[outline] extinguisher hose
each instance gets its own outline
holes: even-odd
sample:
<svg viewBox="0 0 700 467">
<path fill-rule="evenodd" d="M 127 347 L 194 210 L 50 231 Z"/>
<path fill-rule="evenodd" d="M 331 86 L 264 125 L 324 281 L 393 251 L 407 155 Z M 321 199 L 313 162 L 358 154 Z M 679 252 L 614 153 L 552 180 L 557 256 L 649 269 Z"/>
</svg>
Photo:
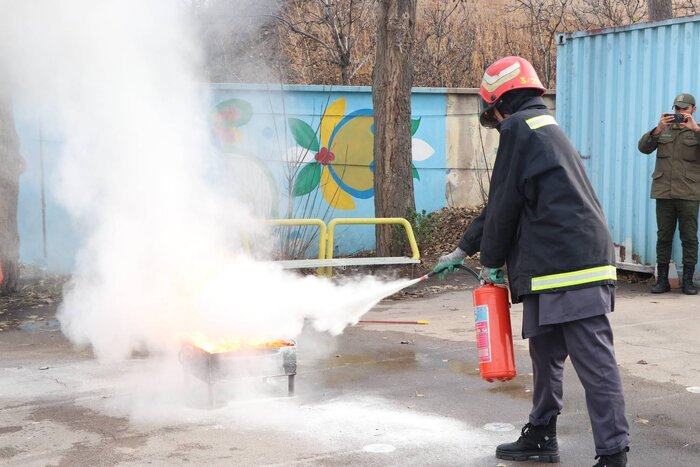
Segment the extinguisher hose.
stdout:
<svg viewBox="0 0 700 467">
<path fill-rule="evenodd" d="M 453 267 L 464 271 L 469 273 L 475 277 L 477 281 L 481 281 L 481 278 L 478 272 L 462 264 L 455 264 Z M 426 274 L 420 278 L 420 281 L 427 279 L 443 272 L 444 271 L 433 271 L 427 274 Z"/>
<path fill-rule="evenodd" d="M 474 270 L 462 264 L 463 265 L 457 265 L 456 267 L 465 271 L 469 273 L 475 277 L 477 281 L 481 280 L 480 274 L 478 273 Z"/>
</svg>

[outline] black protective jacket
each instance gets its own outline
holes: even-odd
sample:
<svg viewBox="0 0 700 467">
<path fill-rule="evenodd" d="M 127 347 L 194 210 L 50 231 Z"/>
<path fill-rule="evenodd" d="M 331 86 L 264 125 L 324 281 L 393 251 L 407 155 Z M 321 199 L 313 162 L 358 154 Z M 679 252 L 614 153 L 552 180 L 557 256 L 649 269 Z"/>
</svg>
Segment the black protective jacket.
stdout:
<svg viewBox="0 0 700 467">
<path fill-rule="evenodd" d="M 525 102 L 518 110 L 499 124 L 500 136 L 499 146 L 492 174 L 488 203 L 478 218 L 472 222 L 458 244 L 469 256 L 480 250 L 480 262 L 485 266 L 495 268 L 507 265 L 512 301 L 516 303 L 522 301 L 522 295 L 577 289 L 615 282 L 615 259 L 612 241 L 601 206 L 586 175 L 578 153 L 551 115 L 540 97 L 535 97 Z"/>
</svg>

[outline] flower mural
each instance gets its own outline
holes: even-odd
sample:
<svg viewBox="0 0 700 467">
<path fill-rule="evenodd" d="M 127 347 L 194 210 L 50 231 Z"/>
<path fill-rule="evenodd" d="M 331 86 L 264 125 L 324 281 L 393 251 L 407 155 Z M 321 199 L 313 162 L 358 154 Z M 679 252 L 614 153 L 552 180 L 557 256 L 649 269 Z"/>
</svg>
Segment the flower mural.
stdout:
<svg viewBox="0 0 700 467">
<path fill-rule="evenodd" d="M 277 216 L 278 211 L 279 197 L 277 182 L 273 173 L 265 163 L 257 157 L 248 153 L 245 142 L 249 139 L 250 126 L 246 129 L 241 128 L 251 122 L 254 116 L 253 105 L 248 100 L 237 98 L 230 98 L 217 103 L 211 111 L 209 118 L 214 141 L 219 149 L 222 157 L 219 163 L 217 175 L 230 190 L 231 196 L 246 200 L 251 211 L 262 217 Z M 255 184 L 249 181 L 255 179 Z"/>
<path fill-rule="evenodd" d="M 342 210 L 355 210 L 355 199 L 368 199 L 374 195 L 373 167 L 374 121 L 372 109 L 360 109 L 346 115 L 346 98 L 340 98 L 331 103 L 324 112 L 317 132 L 303 120 L 292 118 L 288 119 L 290 130 L 297 144 L 314 154 L 313 160 L 302 168 L 296 178 L 293 191 L 294 196 L 305 196 L 320 187 L 324 199 L 332 207 Z M 414 138 L 413 160 L 423 160 L 433 155 L 434 151 L 427 142 Z M 420 124 L 420 119 L 414 119 L 412 123 L 412 135 L 416 132 Z M 413 177 L 420 180 L 418 171 L 413 167 Z"/>
<path fill-rule="evenodd" d="M 211 126 L 216 136 L 216 139 L 223 148 L 226 149 L 240 141 L 242 134 L 240 128 L 246 124 L 251 120 L 253 113 L 251 104 L 247 101 L 242 99 L 233 98 L 218 103 L 214 108 L 210 116 Z"/>
</svg>

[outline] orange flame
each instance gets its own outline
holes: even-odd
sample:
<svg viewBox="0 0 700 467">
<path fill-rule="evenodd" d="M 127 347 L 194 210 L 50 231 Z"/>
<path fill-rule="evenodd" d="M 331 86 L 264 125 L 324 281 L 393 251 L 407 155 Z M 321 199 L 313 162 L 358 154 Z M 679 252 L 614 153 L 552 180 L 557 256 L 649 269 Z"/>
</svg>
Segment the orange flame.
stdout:
<svg viewBox="0 0 700 467">
<path fill-rule="evenodd" d="M 200 333 L 194 333 L 187 341 L 193 345 L 209 353 L 217 353 L 232 352 L 244 349 L 273 349 L 283 347 L 292 346 L 296 345 L 293 341 L 280 339 L 276 340 L 250 339 L 232 338 L 228 339 L 212 340 Z"/>
</svg>

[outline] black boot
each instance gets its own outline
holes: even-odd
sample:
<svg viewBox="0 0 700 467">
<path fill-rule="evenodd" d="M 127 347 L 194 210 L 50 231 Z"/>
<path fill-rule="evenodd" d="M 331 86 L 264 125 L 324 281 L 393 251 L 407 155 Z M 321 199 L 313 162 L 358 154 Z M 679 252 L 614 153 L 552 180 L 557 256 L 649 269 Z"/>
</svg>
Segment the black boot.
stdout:
<svg viewBox="0 0 700 467">
<path fill-rule="evenodd" d="M 687 295 L 697 295 L 698 291 L 693 282 L 693 277 L 695 269 L 695 265 L 683 264 L 683 269 L 682 292 Z"/>
<path fill-rule="evenodd" d="M 656 294 L 665 293 L 670 291 L 670 286 L 668 278 L 669 270 L 669 263 L 657 263 L 657 280 L 656 284 L 652 288 L 650 292 Z"/>
<path fill-rule="evenodd" d="M 547 426 L 535 426 L 530 423 L 526 424 L 521 431 L 521 435 L 516 442 L 503 444 L 497 446 L 496 453 L 496 458 L 506 460 L 523 461 L 532 460 L 542 462 L 555 463 L 560 461 L 556 433 L 556 423 L 557 415 L 553 415 Z"/>
<path fill-rule="evenodd" d="M 612 455 L 608 455 L 598 456 L 594 457 L 599 461 L 592 467 L 627 467 L 627 453 L 629 450 L 628 446 L 622 451 Z"/>
</svg>

